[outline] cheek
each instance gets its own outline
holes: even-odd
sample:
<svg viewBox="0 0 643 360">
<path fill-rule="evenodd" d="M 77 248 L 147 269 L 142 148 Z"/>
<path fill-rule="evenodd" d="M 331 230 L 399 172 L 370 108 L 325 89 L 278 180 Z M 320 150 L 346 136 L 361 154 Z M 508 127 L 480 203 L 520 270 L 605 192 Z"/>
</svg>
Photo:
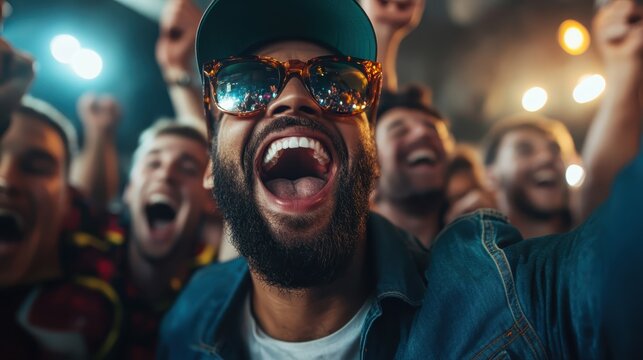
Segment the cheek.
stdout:
<svg viewBox="0 0 643 360">
<path fill-rule="evenodd" d="M 359 118 L 352 122 L 338 122 L 337 126 L 347 146 L 349 153 L 354 154 L 359 147 L 369 147 L 374 148 L 375 144 L 374 136 L 368 123 L 365 118 Z"/>
<path fill-rule="evenodd" d="M 255 120 L 247 119 L 242 120 L 238 119 L 233 119 L 228 116 L 224 116 L 221 120 L 217 137 L 217 155 L 223 158 L 230 159 L 241 159 L 242 150 L 247 142 L 256 122 Z"/>
</svg>

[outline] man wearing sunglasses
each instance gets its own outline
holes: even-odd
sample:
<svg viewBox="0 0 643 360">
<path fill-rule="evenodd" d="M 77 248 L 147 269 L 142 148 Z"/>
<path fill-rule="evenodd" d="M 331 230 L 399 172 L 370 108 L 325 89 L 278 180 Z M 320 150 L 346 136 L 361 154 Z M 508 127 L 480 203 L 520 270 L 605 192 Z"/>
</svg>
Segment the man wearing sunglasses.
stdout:
<svg viewBox="0 0 643 360">
<path fill-rule="evenodd" d="M 542 242 L 522 242 L 519 233 L 493 212 L 480 212 L 452 223 L 427 255 L 416 241 L 376 215 L 368 214 L 368 196 L 376 173 L 372 110 L 377 104 L 381 76 L 376 59 L 375 36 L 367 17 L 354 0 L 217 0 L 206 10 L 197 34 L 197 59 L 203 74 L 214 183 L 213 192 L 223 214 L 228 233 L 244 258 L 211 266 L 196 274 L 162 324 L 160 358 L 348 359 L 365 358 L 593 358 L 607 349 L 600 339 L 601 324 L 600 295 L 597 252 L 603 242 L 618 238 L 599 239 L 600 221 L 588 222 L 576 232 Z M 619 215 L 606 210 L 601 220 Z M 641 260 L 635 251 L 627 261 Z M 643 167 L 641 155 L 634 166 Z M 627 209 L 640 212 L 640 205 Z"/>
</svg>

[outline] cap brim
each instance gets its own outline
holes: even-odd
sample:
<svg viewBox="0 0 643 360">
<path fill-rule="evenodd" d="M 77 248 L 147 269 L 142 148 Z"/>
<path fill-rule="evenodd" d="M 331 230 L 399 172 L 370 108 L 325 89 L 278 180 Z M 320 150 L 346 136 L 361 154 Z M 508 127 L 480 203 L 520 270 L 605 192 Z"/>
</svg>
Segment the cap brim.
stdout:
<svg viewBox="0 0 643 360">
<path fill-rule="evenodd" d="M 366 14 L 355 0 L 214 0 L 203 15 L 196 37 L 196 54 L 199 68 L 208 61 L 241 55 L 251 49 L 270 42 L 282 40 L 304 40 L 317 43 L 341 54 L 375 61 L 377 56 L 377 46 L 374 30 Z"/>
</svg>

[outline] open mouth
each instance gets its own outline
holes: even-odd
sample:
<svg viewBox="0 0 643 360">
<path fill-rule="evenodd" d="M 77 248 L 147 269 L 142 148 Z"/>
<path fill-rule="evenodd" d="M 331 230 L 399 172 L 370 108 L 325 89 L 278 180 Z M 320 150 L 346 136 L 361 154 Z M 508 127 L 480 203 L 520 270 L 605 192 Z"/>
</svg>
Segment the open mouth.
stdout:
<svg viewBox="0 0 643 360">
<path fill-rule="evenodd" d="M 277 139 L 267 146 L 262 158 L 260 170 L 260 179 L 271 194 L 282 200 L 293 200 L 309 198 L 319 194 L 328 183 L 331 177 L 333 160 L 330 153 L 321 141 L 313 138 L 292 136 Z"/>
<path fill-rule="evenodd" d="M 25 232 L 24 221 L 20 215 L 12 211 L 4 209 L 0 209 L 0 243 L 15 243 L 19 242 L 24 239 Z"/>
<path fill-rule="evenodd" d="M 174 203 L 170 198 L 162 194 L 153 194 L 149 199 L 148 203 L 145 206 L 145 212 L 149 227 L 153 230 L 158 230 L 166 228 L 173 224 L 178 212 Z"/>
<path fill-rule="evenodd" d="M 558 187 L 561 183 L 561 175 L 555 171 L 550 169 L 544 169 L 546 170 L 541 170 L 534 173 L 532 177 L 532 181 L 537 187 L 542 188 L 553 188 Z"/>
<path fill-rule="evenodd" d="M 427 165 L 432 166 L 438 164 L 438 154 L 434 151 L 430 149 L 419 149 L 411 152 L 406 158 L 406 162 L 408 166 L 414 167 L 422 165 Z"/>
</svg>

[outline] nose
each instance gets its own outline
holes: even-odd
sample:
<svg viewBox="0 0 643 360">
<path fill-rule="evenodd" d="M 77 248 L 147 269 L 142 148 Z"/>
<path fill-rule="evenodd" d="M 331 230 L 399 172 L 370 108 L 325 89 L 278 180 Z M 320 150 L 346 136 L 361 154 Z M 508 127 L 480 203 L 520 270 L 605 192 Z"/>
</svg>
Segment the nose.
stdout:
<svg viewBox="0 0 643 360">
<path fill-rule="evenodd" d="M 556 164 L 559 160 L 562 164 L 562 158 L 560 155 L 560 153 L 548 148 L 540 149 L 536 155 L 537 162 L 538 166 L 547 165 L 551 165 Z"/>
<path fill-rule="evenodd" d="M 322 110 L 309 93 L 301 80 L 297 78 L 291 78 L 277 98 L 269 104 L 266 110 L 266 116 L 271 117 L 281 115 L 295 115 L 299 114 L 312 115 L 321 115 Z"/>
<path fill-rule="evenodd" d="M 4 159 L 0 158 L 0 195 L 6 196 L 10 195 L 16 191 L 18 182 L 18 176 L 15 162 L 5 158 Z"/>
<path fill-rule="evenodd" d="M 177 180 L 177 165 L 173 163 L 164 163 L 156 170 L 154 174 L 157 180 L 159 180 L 170 184 L 174 184 Z"/>
</svg>

